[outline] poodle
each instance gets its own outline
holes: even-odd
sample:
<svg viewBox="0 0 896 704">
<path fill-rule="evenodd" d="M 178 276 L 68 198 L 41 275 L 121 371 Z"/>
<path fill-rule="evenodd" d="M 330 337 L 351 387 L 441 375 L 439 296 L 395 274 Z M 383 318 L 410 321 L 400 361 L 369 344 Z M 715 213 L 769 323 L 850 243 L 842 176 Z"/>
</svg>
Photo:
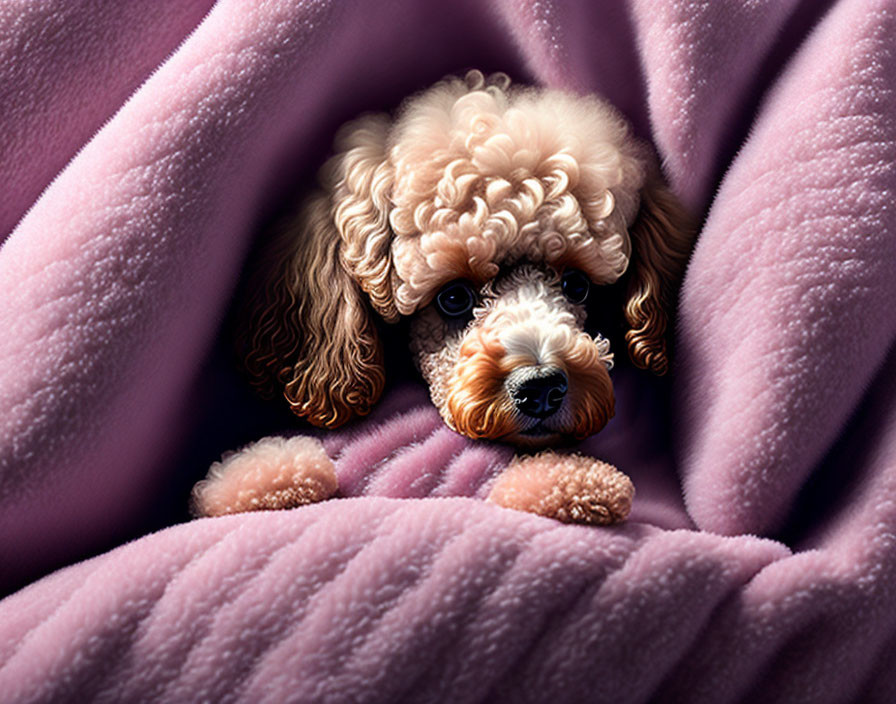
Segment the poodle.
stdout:
<svg viewBox="0 0 896 704">
<path fill-rule="evenodd" d="M 322 428 L 334 428 L 369 411 L 384 390 L 384 363 L 375 316 L 390 324 L 408 316 L 412 355 L 446 424 L 465 436 L 511 443 L 527 453 L 584 438 L 601 430 L 614 413 L 610 341 L 585 330 L 587 301 L 604 287 L 624 282 L 625 345 L 633 365 L 663 375 L 669 364 L 666 336 L 671 308 L 690 250 L 694 233 L 682 208 L 662 183 L 651 149 L 635 138 L 619 112 L 598 98 L 512 84 L 507 76 L 470 72 L 463 78 L 448 78 L 405 102 L 396 116 L 367 115 L 345 126 L 336 138 L 336 153 L 320 172 L 323 186 L 280 234 L 263 270 L 267 279 L 250 297 L 241 343 L 250 380 L 264 395 L 282 394 L 295 414 Z M 338 488 L 332 464 L 316 439 L 275 437 L 262 440 L 216 463 L 194 491 L 194 510 L 199 516 L 300 505 L 331 497 Z M 494 484 L 489 501 L 570 521 L 607 524 L 626 518 L 634 492 L 630 479 L 609 464 L 575 454 L 547 452 L 519 456 Z"/>
</svg>

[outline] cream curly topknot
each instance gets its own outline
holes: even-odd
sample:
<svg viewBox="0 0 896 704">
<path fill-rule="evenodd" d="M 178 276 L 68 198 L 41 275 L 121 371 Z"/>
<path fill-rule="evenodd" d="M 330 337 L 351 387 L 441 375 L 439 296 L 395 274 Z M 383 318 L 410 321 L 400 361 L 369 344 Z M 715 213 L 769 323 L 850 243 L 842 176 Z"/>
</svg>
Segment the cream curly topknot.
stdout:
<svg viewBox="0 0 896 704">
<path fill-rule="evenodd" d="M 501 73 L 486 79 L 480 72 L 470 72 L 464 79 L 448 78 L 405 103 L 390 130 L 383 116 L 369 116 L 350 124 L 336 144 L 341 153 L 328 168 L 329 181 L 343 180 L 343 190 L 354 190 L 347 177 L 377 193 L 389 192 L 388 222 L 391 234 L 383 221 L 364 232 L 363 247 L 347 241 L 347 260 L 376 307 L 387 317 L 414 313 L 445 282 L 462 276 L 483 283 L 495 275 L 501 262 L 523 259 L 555 265 L 573 263 L 601 284 L 617 280 L 628 266 L 632 248 L 627 229 L 636 215 L 645 174 L 643 147 L 632 137 L 625 121 L 613 108 L 598 99 L 549 90 L 512 86 Z M 390 234 L 392 238 L 391 307 L 386 301 L 386 273 L 380 260 L 368 256 Z M 336 214 L 337 223 L 361 216 L 356 203 Z"/>
</svg>

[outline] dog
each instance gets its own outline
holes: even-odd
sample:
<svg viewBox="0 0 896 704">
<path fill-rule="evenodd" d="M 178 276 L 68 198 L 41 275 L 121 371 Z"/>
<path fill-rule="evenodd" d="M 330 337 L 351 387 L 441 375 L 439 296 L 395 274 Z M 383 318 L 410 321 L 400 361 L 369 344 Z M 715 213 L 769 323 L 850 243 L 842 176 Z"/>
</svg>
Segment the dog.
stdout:
<svg viewBox="0 0 896 704">
<path fill-rule="evenodd" d="M 580 440 L 601 430 L 614 413 L 610 341 L 585 331 L 588 298 L 625 278 L 625 346 L 634 366 L 662 375 L 669 369 L 667 335 L 671 310 L 695 234 L 685 211 L 664 185 L 650 147 L 635 138 L 623 117 L 602 99 L 512 84 L 507 75 L 470 72 L 463 78 L 448 78 L 406 101 L 395 116 L 367 115 L 349 124 L 337 135 L 335 153 L 321 171 L 322 187 L 283 230 L 264 267 L 265 281 L 251 294 L 240 344 L 251 383 L 266 396 L 282 394 L 295 414 L 322 428 L 334 428 L 371 410 L 386 384 L 376 316 L 388 324 L 409 317 L 410 350 L 445 424 L 463 435 L 513 444 L 528 452 Z M 194 506 L 200 515 L 297 505 L 326 498 L 337 490 L 335 477 L 320 444 L 307 438 L 270 438 L 216 464 L 194 493 Z M 633 490 L 626 476 L 609 465 L 577 455 L 558 456 L 551 452 L 518 459 L 499 481 L 490 498 L 495 502 L 571 521 L 610 523 L 627 516 Z"/>
</svg>

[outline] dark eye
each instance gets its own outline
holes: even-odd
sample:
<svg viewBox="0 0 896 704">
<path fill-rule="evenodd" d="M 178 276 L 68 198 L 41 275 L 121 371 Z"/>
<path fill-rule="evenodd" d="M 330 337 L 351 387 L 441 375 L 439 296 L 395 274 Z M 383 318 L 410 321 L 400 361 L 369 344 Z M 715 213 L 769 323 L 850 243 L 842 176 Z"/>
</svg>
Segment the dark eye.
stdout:
<svg viewBox="0 0 896 704">
<path fill-rule="evenodd" d="M 562 291 L 568 300 L 573 303 L 578 304 L 584 303 L 588 296 L 590 289 L 590 282 L 587 276 L 582 272 L 576 269 L 567 269 L 563 274 L 561 280 Z"/>
<path fill-rule="evenodd" d="M 437 294 L 436 303 L 440 311 L 445 317 L 458 318 L 470 313 L 476 301 L 476 295 L 469 283 L 462 281 L 455 281 L 448 284 Z"/>
</svg>

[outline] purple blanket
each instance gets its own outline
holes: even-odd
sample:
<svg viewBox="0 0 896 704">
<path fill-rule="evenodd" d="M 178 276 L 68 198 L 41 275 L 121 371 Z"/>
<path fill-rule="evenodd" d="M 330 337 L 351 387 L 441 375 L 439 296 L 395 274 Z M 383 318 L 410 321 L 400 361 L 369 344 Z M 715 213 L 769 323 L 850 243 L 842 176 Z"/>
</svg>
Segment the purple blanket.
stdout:
<svg viewBox="0 0 896 704">
<path fill-rule="evenodd" d="M 2 0 L 0 12 L 0 589 L 10 594 L 0 601 L 0 699 L 7 701 L 447 701 L 896 702 L 896 0 L 721 2 L 622 0 L 319 1 L 102 3 L 95 0 Z M 617 417 L 582 448 L 629 473 L 638 490 L 629 522 L 609 529 L 568 526 L 481 501 L 510 455 L 508 448 L 466 440 L 444 427 L 419 385 L 395 386 L 370 417 L 322 438 L 337 467 L 344 498 L 297 510 L 182 522 L 191 484 L 221 452 L 290 426 L 254 399 L 226 360 L 224 322 L 250 248 L 272 214 L 308 187 L 337 127 L 364 110 L 393 108 L 403 96 L 471 67 L 508 72 L 517 80 L 603 94 L 658 148 L 672 189 L 705 219 L 680 297 L 672 384 L 629 372 L 616 375 Z"/>
</svg>

